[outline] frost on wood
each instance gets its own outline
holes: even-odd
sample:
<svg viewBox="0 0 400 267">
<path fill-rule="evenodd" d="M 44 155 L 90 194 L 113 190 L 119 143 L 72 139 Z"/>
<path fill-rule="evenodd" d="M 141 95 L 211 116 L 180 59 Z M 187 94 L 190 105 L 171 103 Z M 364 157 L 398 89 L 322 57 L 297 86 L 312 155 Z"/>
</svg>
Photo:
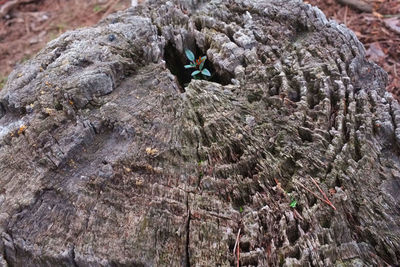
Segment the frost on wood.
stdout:
<svg viewBox="0 0 400 267">
<path fill-rule="evenodd" d="M 400 214 L 399 105 L 385 89 L 386 73 L 365 59 L 363 47 L 352 32 L 332 21 L 328 21 L 319 10 L 298 1 L 257 0 L 169 1 L 155 0 L 110 16 L 95 27 L 68 32 L 50 43 L 38 55 L 14 70 L 0 96 L 0 266 L 236 266 L 235 243 L 239 240 L 241 266 L 371 266 L 398 265 L 400 261 Z M 185 49 L 190 49 L 196 56 L 206 55 L 212 77 L 208 81 L 190 79 L 191 70 L 185 69 Z M 332 204 L 326 204 L 317 184 Z"/>
</svg>

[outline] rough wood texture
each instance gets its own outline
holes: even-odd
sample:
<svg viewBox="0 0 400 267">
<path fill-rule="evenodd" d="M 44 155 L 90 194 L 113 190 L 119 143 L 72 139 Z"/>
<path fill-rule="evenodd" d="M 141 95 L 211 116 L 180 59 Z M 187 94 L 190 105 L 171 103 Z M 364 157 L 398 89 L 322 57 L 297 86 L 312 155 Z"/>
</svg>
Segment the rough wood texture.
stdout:
<svg viewBox="0 0 400 267">
<path fill-rule="evenodd" d="M 0 93 L 0 266 L 229 266 L 236 263 L 233 248 L 240 228 L 240 266 L 372 266 L 398 265 L 400 261 L 400 214 L 399 105 L 385 89 L 386 75 L 379 67 L 366 61 L 364 48 L 350 30 L 332 21 L 327 21 L 321 11 L 298 1 L 277 0 L 187 1 L 178 2 L 153 0 L 147 5 L 114 14 L 95 27 L 66 33 L 50 43 L 36 56 L 11 74 L 7 85 Z M 198 56 L 207 54 L 209 68 L 214 75 L 211 81 L 190 80 L 190 71 L 185 70 L 184 48 L 190 48 Z M 311 178 L 315 180 L 336 208 L 335 210 L 305 189 L 320 195 Z M 288 206 L 292 198 L 299 202 L 295 209 Z"/>
</svg>

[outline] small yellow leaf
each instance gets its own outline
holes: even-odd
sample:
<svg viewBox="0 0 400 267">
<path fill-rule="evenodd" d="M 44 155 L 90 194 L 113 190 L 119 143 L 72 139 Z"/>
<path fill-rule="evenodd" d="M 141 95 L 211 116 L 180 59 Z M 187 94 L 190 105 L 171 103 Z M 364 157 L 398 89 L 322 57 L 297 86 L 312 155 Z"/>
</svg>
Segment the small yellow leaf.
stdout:
<svg viewBox="0 0 400 267">
<path fill-rule="evenodd" d="M 153 156 L 158 153 L 158 150 L 154 148 L 155 149 L 148 147 L 146 149 L 146 153 L 149 155 Z"/>
<path fill-rule="evenodd" d="M 20 135 L 25 132 L 25 131 L 27 127 L 28 126 L 22 125 L 21 125 L 18 131 L 18 135 Z"/>
<path fill-rule="evenodd" d="M 379 13 L 375 11 L 373 11 L 372 14 L 376 17 L 380 19 L 382 19 L 383 16 Z"/>
<path fill-rule="evenodd" d="M 44 111 L 46 114 L 51 115 L 55 113 L 56 111 L 53 109 L 49 108 L 45 108 Z"/>
</svg>

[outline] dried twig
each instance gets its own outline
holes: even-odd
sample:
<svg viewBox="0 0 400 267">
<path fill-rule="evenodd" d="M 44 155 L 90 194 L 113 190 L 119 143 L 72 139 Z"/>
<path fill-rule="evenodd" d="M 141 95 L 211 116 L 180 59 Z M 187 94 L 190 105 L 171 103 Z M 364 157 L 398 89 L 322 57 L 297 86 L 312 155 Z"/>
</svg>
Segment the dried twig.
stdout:
<svg viewBox="0 0 400 267">
<path fill-rule="evenodd" d="M 388 15 L 382 15 L 384 19 L 385 18 L 389 18 L 396 17 L 400 18 L 400 14 L 392 14 L 394 15 L 390 14 Z"/>
<path fill-rule="evenodd" d="M 295 217 L 296 217 L 300 219 L 300 220 L 304 220 L 302 216 L 298 213 L 296 209 L 293 209 L 294 218 Z"/>
<path fill-rule="evenodd" d="M 236 247 L 238 244 L 239 237 L 241 229 L 239 229 L 236 240 L 233 250 L 234 255 L 235 253 Z"/>
<path fill-rule="evenodd" d="M 283 192 L 285 192 L 285 190 L 283 190 L 282 186 L 281 188 L 281 183 L 276 179 L 278 178 L 274 178 L 275 182 L 276 182 L 277 188 Z"/>
<path fill-rule="evenodd" d="M 26 3 L 32 2 L 35 0 L 11 0 L 13 1 L 8 1 L 3 4 L 0 8 L 0 18 L 3 17 L 8 14 L 10 10 L 11 10 L 15 7 L 21 4 Z"/>
<path fill-rule="evenodd" d="M 372 6 L 369 4 L 363 1 L 359 0 L 335 0 L 338 2 L 345 5 L 348 5 L 358 10 L 365 12 L 371 13 L 373 10 Z"/>
<path fill-rule="evenodd" d="M 240 248 L 239 244 L 240 240 L 240 235 L 241 229 L 239 229 L 236 240 L 233 251 L 234 255 L 235 255 L 236 252 L 237 260 L 237 267 L 239 267 L 240 253 Z"/>
<path fill-rule="evenodd" d="M 237 250 L 237 267 L 241 266 L 240 265 L 240 250 L 238 245 Z"/>
<path fill-rule="evenodd" d="M 335 210 L 337 209 L 333 206 L 333 204 L 332 203 L 321 188 L 319 186 L 315 180 L 310 176 L 310 178 L 311 178 L 313 182 L 319 190 L 320 192 L 324 197 L 327 203 Z"/>
<path fill-rule="evenodd" d="M 309 189 L 300 183 L 296 182 L 295 183 L 302 187 L 304 189 L 309 192 L 317 198 L 333 208 L 335 211 L 336 209 L 335 207 L 323 191 L 319 186 L 315 180 L 310 176 L 310 177 L 322 195 L 323 195 L 324 199 L 320 197 L 313 192 Z"/>
<path fill-rule="evenodd" d="M 296 184 L 300 186 L 304 189 L 310 193 L 318 199 L 324 202 L 329 205 L 328 201 L 327 203 L 326 200 L 322 198 L 317 195 L 312 191 L 300 183 L 295 181 Z"/>
</svg>

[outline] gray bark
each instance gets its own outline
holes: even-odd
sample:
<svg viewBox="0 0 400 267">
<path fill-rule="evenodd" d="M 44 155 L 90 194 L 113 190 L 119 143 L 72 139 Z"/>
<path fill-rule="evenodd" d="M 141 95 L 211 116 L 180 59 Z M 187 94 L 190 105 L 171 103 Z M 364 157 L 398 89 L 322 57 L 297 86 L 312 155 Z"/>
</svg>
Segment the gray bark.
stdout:
<svg viewBox="0 0 400 267">
<path fill-rule="evenodd" d="M 240 228 L 240 266 L 375 266 L 398 265 L 400 261 L 400 216 L 399 105 L 385 89 L 387 76 L 379 67 L 365 59 L 365 50 L 352 31 L 327 19 L 318 9 L 297 1 L 276 0 L 186 1 L 155 1 L 111 15 L 95 27 L 69 32 L 52 41 L 35 57 L 16 69 L 10 76 L 6 86 L 0 93 L 0 266 L 230 266 L 237 263 L 233 249 Z M 185 70 L 184 48 L 189 48 L 198 56 L 207 55 L 208 67 L 214 75 L 210 80 L 190 80 L 190 71 Z M 321 195 L 312 179 L 316 181 L 336 210 L 316 197 Z M 289 206 L 292 200 L 298 201 L 295 209 Z"/>
</svg>

